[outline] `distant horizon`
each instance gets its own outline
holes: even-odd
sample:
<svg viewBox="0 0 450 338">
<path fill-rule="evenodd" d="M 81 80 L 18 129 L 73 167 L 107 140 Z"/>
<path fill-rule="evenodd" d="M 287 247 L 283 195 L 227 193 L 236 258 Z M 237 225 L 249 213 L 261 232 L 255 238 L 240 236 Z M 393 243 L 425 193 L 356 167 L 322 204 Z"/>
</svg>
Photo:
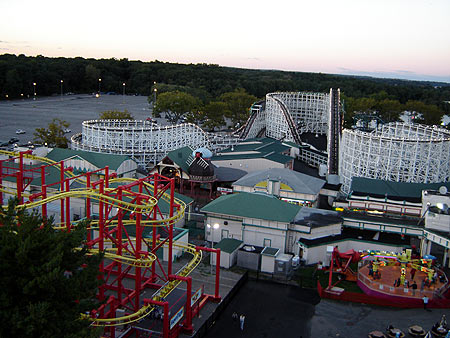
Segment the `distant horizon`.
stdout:
<svg viewBox="0 0 450 338">
<path fill-rule="evenodd" d="M 104 60 L 113 59 L 119 60 L 126 59 L 129 61 L 144 62 L 157 62 L 177 64 L 200 64 L 217 65 L 220 67 L 267 71 L 278 71 L 291 72 L 308 73 L 355 77 L 367 77 L 377 79 L 397 80 L 408 81 L 426 82 L 450 84 L 450 80 L 445 77 L 417 74 L 416 78 L 402 77 L 397 77 L 400 75 L 393 73 L 358 71 L 346 70 L 346 72 L 340 73 L 336 73 L 320 71 L 294 70 L 269 68 L 254 68 L 231 65 L 225 65 L 209 62 L 184 62 L 168 61 L 156 59 L 152 60 L 131 59 L 124 57 L 125 58 L 111 57 L 85 57 L 80 55 L 74 56 L 51 56 L 39 54 L 33 55 L 27 55 L 23 53 L 3 53 L 2 55 L 8 54 L 17 56 L 24 55 L 27 57 L 35 57 L 40 56 L 50 58 L 71 58 L 73 59 L 78 57 L 86 59 Z"/>
<path fill-rule="evenodd" d="M 299 1 L 279 0 L 275 3 L 267 0 L 229 0 L 225 2 L 201 0 L 146 1 L 138 0 L 126 3 L 118 0 L 85 0 L 64 4 L 56 0 L 22 1 L 2 0 L 0 4 L 0 53 L 38 55 L 53 57 L 114 58 L 145 61 L 162 60 L 172 63 L 193 64 L 204 63 L 236 68 L 320 73 L 406 80 L 450 83 L 450 39 L 449 0 L 343 0 L 338 2 L 333 0 Z"/>
</svg>

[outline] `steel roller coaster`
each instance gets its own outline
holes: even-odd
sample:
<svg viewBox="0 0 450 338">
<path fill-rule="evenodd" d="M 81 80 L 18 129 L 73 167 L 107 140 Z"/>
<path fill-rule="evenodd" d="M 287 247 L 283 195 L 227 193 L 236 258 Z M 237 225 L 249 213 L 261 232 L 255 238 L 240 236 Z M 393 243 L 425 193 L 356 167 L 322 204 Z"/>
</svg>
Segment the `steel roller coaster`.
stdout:
<svg viewBox="0 0 450 338">
<path fill-rule="evenodd" d="M 219 292 L 220 250 L 196 246 L 188 243 L 174 243 L 174 224 L 184 216 L 185 204 L 174 196 L 174 181 L 158 174 L 151 175 L 141 179 L 119 178 L 106 167 L 98 170 L 75 175 L 71 168 L 65 168 L 64 161 L 56 162 L 49 159 L 32 155 L 31 151 L 17 153 L 4 151 L 0 151 L 5 158 L 0 161 L 0 201 L 3 206 L 7 196 L 17 196 L 19 204 L 16 208 L 39 209 L 45 221 L 48 215 L 47 207 L 51 202 L 60 201 L 60 222 L 54 224 L 55 229 L 68 232 L 76 223 L 71 220 L 70 207 L 71 202 L 83 203 L 88 221 L 86 245 L 91 253 L 104 252 L 104 259 L 99 268 L 104 280 L 98 291 L 97 298 L 104 304 L 81 317 L 91 320 L 93 326 L 104 326 L 104 336 L 116 337 L 116 326 L 128 326 L 128 330 L 120 337 L 127 337 L 134 329 L 132 324 L 140 321 L 157 308 L 163 308 L 162 337 L 176 337 L 180 329 L 192 332 L 192 280 L 189 275 L 201 262 L 203 251 L 215 252 L 217 256 L 215 294 L 200 297 L 196 312 L 209 300 L 220 300 Z M 166 299 L 183 281 L 187 284 L 186 301 L 178 325 L 173 324 L 169 312 L 169 303 Z M 177 271 L 173 271 L 173 252 L 174 248 L 190 254 L 193 258 Z M 58 169 L 60 178 L 57 182 L 45 182 L 50 169 Z M 158 259 L 157 252 L 161 249 L 168 251 L 167 267 Z M 153 289 L 152 297 L 147 298 L 141 296 L 145 290 Z M 164 203 L 169 211 L 163 212 L 161 208 Z M 95 210 L 99 213 L 93 216 L 90 210 Z M 32 160 L 35 164 L 26 164 Z M 35 192 L 31 193 L 31 184 Z M 146 228 L 148 233 L 144 236 Z"/>
</svg>

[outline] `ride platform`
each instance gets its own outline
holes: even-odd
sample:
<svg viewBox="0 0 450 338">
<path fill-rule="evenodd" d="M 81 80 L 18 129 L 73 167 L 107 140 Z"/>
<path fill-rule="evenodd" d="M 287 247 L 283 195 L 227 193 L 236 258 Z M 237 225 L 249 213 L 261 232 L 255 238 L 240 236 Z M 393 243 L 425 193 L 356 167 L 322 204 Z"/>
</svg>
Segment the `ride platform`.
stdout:
<svg viewBox="0 0 450 338">
<path fill-rule="evenodd" d="M 429 286 L 424 286 L 422 289 L 422 281 L 426 280 L 427 274 L 419 270 L 415 271 L 414 280 L 411 279 L 411 267 L 406 267 L 406 276 L 405 281 L 409 281 L 409 286 L 401 285 L 397 287 L 395 285 L 396 280 L 401 276 L 401 265 L 395 265 L 379 266 L 379 277 L 369 276 L 369 265 L 367 264 L 360 267 L 358 271 L 358 285 L 366 294 L 383 298 L 391 298 L 392 300 L 400 298 L 411 299 L 421 299 L 426 296 L 430 301 L 434 298 L 440 297 L 445 290 L 448 284 L 448 280 L 445 276 L 445 283 L 441 282 L 439 278 Z M 414 291 L 412 287 L 413 281 L 415 281 L 417 285 L 417 289 Z"/>
</svg>

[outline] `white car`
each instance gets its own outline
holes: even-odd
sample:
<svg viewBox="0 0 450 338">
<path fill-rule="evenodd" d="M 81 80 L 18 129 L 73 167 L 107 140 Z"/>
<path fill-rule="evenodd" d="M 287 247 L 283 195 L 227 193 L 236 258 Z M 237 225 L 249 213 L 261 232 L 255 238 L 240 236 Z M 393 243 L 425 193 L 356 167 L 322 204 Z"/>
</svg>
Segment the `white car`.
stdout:
<svg viewBox="0 0 450 338">
<path fill-rule="evenodd" d="M 19 129 L 17 131 L 16 129 L 16 134 L 24 134 L 27 132 L 23 131 L 25 130 Z"/>
<path fill-rule="evenodd" d="M 65 130 L 64 128 L 64 133 L 70 133 L 71 131 L 71 129 L 66 128 Z"/>
</svg>

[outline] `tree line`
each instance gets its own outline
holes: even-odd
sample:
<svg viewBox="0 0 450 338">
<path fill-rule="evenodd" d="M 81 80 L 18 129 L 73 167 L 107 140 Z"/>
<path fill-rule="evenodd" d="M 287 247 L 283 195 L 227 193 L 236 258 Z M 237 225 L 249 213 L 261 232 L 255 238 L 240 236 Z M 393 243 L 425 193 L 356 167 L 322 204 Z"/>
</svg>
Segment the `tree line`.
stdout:
<svg viewBox="0 0 450 338">
<path fill-rule="evenodd" d="M 439 122 L 439 117 L 450 112 L 450 84 L 444 83 L 336 75 L 319 73 L 294 72 L 271 70 L 258 70 L 223 67 L 213 64 L 183 64 L 163 62 L 156 60 L 151 62 L 131 61 L 127 59 L 86 59 L 81 57 L 71 58 L 28 57 L 24 55 L 2 54 L 0 58 L 0 100 L 32 97 L 36 91 L 37 96 L 58 95 L 62 92 L 85 93 L 95 93 L 99 91 L 122 94 L 125 89 L 126 94 L 146 95 L 152 103 L 154 97 L 172 91 L 172 96 L 181 95 L 176 93 L 187 93 L 196 101 L 187 117 L 193 121 L 204 120 L 213 125 L 220 123 L 215 116 L 220 114 L 230 117 L 236 125 L 245 118 L 240 111 L 228 111 L 235 108 L 227 99 L 227 96 L 237 96 L 238 102 L 242 97 L 236 93 L 244 94 L 260 100 L 269 92 L 282 91 L 295 91 L 328 92 L 332 87 L 341 89 L 347 121 L 350 121 L 354 113 L 364 109 L 381 114 L 386 120 L 394 120 L 402 109 L 414 109 L 423 116 L 423 123 Z M 158 109 L 164 108 L 162 97 Z M 178 113 L 174 113 L 173 118 L 177 119 Z"/>
</svg>

